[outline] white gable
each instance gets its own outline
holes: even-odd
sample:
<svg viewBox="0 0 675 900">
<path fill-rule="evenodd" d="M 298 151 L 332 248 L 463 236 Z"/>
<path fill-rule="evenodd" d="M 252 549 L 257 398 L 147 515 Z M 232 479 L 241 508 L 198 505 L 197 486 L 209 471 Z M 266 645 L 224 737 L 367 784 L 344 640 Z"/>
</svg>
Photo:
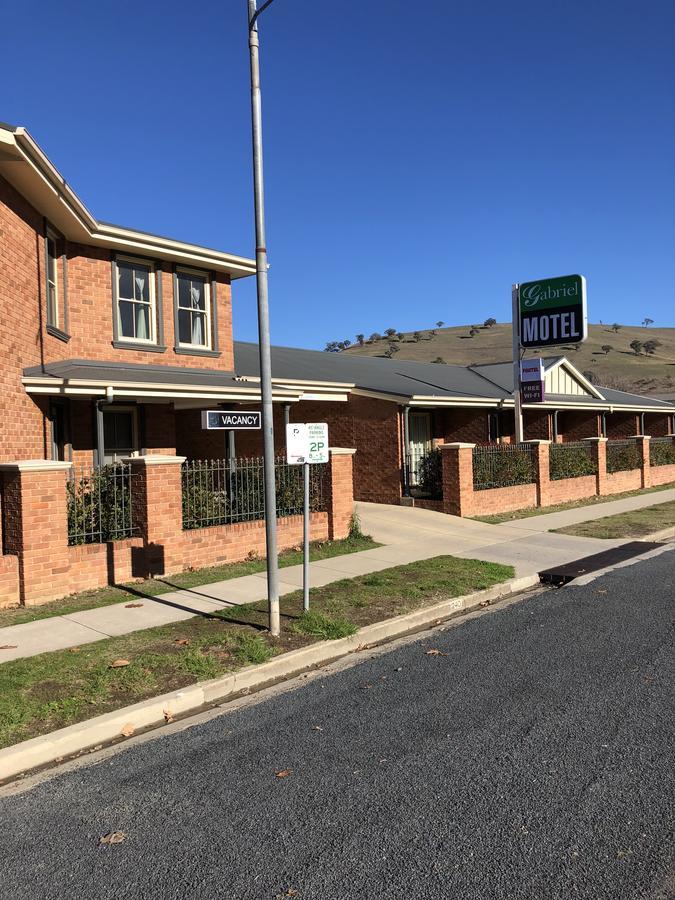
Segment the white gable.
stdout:
<svg viewBox="0 0 675 900">
<path fill-rule="evenodd" d="M 562 358 L 545 370 L 545 388 L 546 394 L 564 395 L 565 396 L 604 399 L 600 391 L 589 382 L 566 358 Z"/>
</svg>

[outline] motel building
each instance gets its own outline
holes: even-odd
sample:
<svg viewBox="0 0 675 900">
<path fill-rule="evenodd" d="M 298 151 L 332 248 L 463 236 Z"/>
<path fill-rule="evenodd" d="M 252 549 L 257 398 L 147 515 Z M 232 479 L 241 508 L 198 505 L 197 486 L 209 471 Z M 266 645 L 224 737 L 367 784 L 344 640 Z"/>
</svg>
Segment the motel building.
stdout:
<svg viewBox="0 0 675 900">
<path fill-rule="evenodd" d="M 39 603 L 75 590 L 182 568 L 243 558 L 264 548 L 259 479 L 262 444 L 260 430 L 207 430 L 201 426 L 203 410 L 253 410 L 261 408 L 257 345 L 233 340 L 231 294 L 233 281 L 255 275 L 254 260 L 96 220 L 24 127 L 0 125 L 0 298 L 3 321 L 0 406 L 0 459 L 3 547 L 0 563 L 0 603 Z M 275 441 L 281 458 L 286 422 L 326 421 L 334 453 L 324 475 L 317 474 L 314 515 L 315 537 L 346 535 L 353 499 L 395 504 L 417 503 L 450 512 L 462 509 L 442 499 L 450 489 L 451 451 L 514 447 L 514 407 L 511 363 L 459 367 L 276 347 L 273 351 Z M 588 438 L 638 442 L 642 434 L 661 441 L 674 433 L 675 404 L 591 385 L 565 357 L 545 358 L 545 402 L 524 406 L 525 441 L 578 444 Z M 292 473 L 279 462 L 281 547 L 297 545 L 301 528 Z"/>
</svg>

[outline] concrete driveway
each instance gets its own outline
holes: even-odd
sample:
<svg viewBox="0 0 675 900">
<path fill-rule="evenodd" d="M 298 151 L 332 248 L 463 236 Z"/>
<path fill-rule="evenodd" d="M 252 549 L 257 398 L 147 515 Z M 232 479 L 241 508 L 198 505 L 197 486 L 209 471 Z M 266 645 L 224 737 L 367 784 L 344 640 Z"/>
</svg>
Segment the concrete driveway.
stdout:
<svg viewBox="0 0 675 900">
<path fill-rule="evenodd" d="M 419 508 L 359 502 L 357 508 L 363 531 L 384 544 L 400 548 L 402 556 L 410 550 L 423 546 L 427 556 L 450 554 L 466 558 L 475 558 L 513 565 L 518 576 L 535 574 L 544 569 L 584 557 L 627 542 L 623 540 L 607 540 L 577 537 L 551 533 L 542 529 L 548 516 L 540 516 L 519 520 L 516 529 L 509 524 L 493 525 Z M 588 510 L 588 518 L 597 517 L 597 507 Z M 581 510 L 573 510 L 578 515 Z"/>
</svg>

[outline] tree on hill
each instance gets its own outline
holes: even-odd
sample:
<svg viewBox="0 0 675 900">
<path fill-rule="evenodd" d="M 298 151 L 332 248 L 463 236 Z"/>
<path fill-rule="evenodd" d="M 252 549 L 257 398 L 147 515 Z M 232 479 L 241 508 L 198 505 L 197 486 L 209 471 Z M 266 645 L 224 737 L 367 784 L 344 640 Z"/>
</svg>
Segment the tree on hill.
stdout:
<svg viewBox="0 0 675 900">
<path fill-rule="evenodd" d="M 359 346 L 363 346 L 365 341 L 365 337 L 364 334 L 357 334 L 356 337 L 357 343 L 358 341 Z"/>
<path fill-rule="evenodd" d="M 640 355 L 643 347 L 643 343 L 636 339 L 630 342 L 630 348 L 634 351 L 635 355 Z"/>
<path fill-rule="evenodd" d="M 647 317 L 643 319 L 642 324 L 645 327 L 649 327 L 649 325 L 653 324 L 654 320 Z"/>
<path fill-rule="evenodd" d="M 611 345 L 604 344 L 601 348 L 603 352 L 607 355 L 612 349 Z"/>
<path fill-rule="evenodd" d="M 374 342 L 378 341 L 382 339 L 382 335 L 377 332 L 375 332 L 370 335 L 369 342 Z"/>
<path fill-rule="evenodd" d="M 338 347 L 338 342 L 334 341 L 326 342 L 325 351 L 328 352 L 337 352 L 339 348 Z"/>
<path fill-rule="evenodd" d="M 651 339 L 643 343 L 643 348 L 646 354 L 653 355 L 658 347 L 661 346 L 661 342 L 656 339 Z"/>
<path fill-rule="evenodd" d="M 397 334 L 397 330 L 394 328 L 387 328 L 384 333 L 386 337 L 390 338 L 390 339 Z"/>
<path fill-rule="evenodd" d="M 597 376 L 591 371 L 582 371 L 582 375 L 586 378 L 586 380 L 590 383 L 594 385 L 598 383 Z"/>
<path fill-rule="evenodd" d="M 404 333 L 400 332 L 398 332 L 397 335 L 399 341 L 402 343 L 405 337 Z"/>
<path fill-rule="evenodd" d="M 445 324 L 444 322 L 439 320 L 436 324 L 437 328 L 442 328 Z"/>
<path fill-rule="evenodd" d="M 397 352 L 399 352 L 399 347 L 392 343 L 388 347 L 384 354 L 385 357 L 390 359 Z"/>
<path fill-rule="evenodd" d="M 616 333 L 620 330 L 622 326 L 620 324 L 616 323 L 615 322 L 612 326 L 612 330 Z"/>
<path fill-rule="evenodd" d="M 443 357 L 438 356 L 433 361 L 432 359 L 432 363 L 437 364 L 446 364 L 446 362 Z"/>
<path fill-rule="evenodd" d="M 497 323 L 495 318 L 489 317 L 491 318 L 486 319 L 484 323 L 484 326 L 489 328 L 493 327 Z"/>
<path fill-rule="evenodd" d="M 472 326 L 469 332 L 469 336 L 472 337 L 477 334 L 479 334 L 479 330 L 477 326 L 473 325 L 475 326 Z"/>
<path fill-rule="evenodd" d="M 347 349 L 350 345 L 351 347 L 351 341 L 348 339 L 346 339 L 341 342 L 342 344 L 342 349 Z"/>
<path fill-rule="evenodd" d="M 419 342 L 421 338 L 421 334 L 419 331 L 415 331 L 412 336 L 414 342 Z"/>
</svg>

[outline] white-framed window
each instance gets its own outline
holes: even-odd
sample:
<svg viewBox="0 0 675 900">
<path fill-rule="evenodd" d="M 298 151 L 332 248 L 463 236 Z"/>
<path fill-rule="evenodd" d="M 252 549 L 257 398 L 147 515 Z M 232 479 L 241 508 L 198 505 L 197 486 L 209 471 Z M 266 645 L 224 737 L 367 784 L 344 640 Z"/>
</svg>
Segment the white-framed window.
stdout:
<svg viewBox="0 0 675 900">
<path fill-rule="evenodd" d="M 156 310 L 155 269 L 153 263 L 118 256 L 115 263 L 116 279 L 116 308 L 118 340 L 122 342 L 155 344 L 156 340 Z"/>
<path fill-rule="evenodd" d="M 60 244 L 60 238 L 51 228 L 47 227 L 45 235 L 46 255 L 46 292 L 47 314 L 47 325 L 59 328 L 59 288 L 58 267 Z"/>
<path fill-rule="evenodd" d="M 178 335 L 177 344 L 181 347 L 210 350 L 212 345 L 211 303 L 209 279 L 206 274 L 193 270 L 179 268 L 176 272 L 176 281 L 177 329 Z"/>
<path fill-rule="evenodd" d="M 138 410 L 133 406 L 112 406 L 103 408 L 104 442 L 104 464 L 114 463 L 125 457 L 138 455 L 139 445 Z"/>
</svg>

